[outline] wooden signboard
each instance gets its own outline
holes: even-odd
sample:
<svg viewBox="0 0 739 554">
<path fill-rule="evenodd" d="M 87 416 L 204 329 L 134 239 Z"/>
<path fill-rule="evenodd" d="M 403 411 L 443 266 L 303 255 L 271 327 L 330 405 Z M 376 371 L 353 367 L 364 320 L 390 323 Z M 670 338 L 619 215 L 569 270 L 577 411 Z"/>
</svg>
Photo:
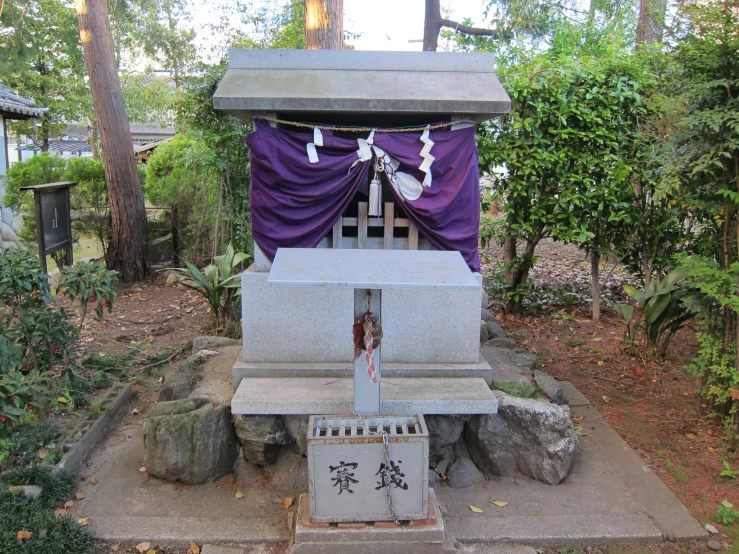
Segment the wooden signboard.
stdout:
<svg viewBox="0 0 739 554">
<path fill-rule="evenodd" d="M 39 248 L 39 254 L 43 270 L 47 272 L 46 256 L 59 250 L 66 249 L 67 253 L 67 260 L 69 264 L 73 264 L 73 246 L 71 220 L 70 189 L 77 184 L 73 182 L 57 182 L 26 187 L 22 187 L 21 190 L 30 190 L 34 192 L 35 206 L 35 213 L 37 228 L 37 237 Z"/>
</svg>

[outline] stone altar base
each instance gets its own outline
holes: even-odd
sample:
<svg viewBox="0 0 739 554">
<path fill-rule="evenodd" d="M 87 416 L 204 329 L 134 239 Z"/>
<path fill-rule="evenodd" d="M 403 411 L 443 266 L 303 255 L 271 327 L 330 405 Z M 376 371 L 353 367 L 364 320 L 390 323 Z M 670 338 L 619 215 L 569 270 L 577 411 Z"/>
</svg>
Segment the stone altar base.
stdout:
<svg viewBox="0 0 739 554">
<path fill-rule="evenodd" d="M 400 526 L 392 522 L 352 523 L 312 523 L 310 519 L 308 494 L 300 494 L 297 513 L 295 517 L 294 538 L 289 550 L 290 554 L 345 554 L 349 552 L 361 552 L 365 554 L 385 554 L 393 552 L 401 552 L 405 554 L 442 554 L 444 545 L 444 526 L 438 502 L 433 489 L 429 489 L 429 519 L 409 521 Z"/>
</svg>

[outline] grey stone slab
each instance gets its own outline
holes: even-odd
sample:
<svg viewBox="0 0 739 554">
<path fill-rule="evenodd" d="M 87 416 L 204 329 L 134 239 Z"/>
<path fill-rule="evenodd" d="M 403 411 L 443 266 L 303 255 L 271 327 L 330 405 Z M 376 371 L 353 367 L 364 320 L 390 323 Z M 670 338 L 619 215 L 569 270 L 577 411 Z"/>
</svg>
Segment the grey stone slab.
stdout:
<svg viewBox="0 0 739 554">
<path fill-rule="evenodd" d="M 280 362 L 327 363 L 350 362 L 353 358 L 352 332 L 354 303 L 354 289 L 272 287 L 267 285 L 268 273 L 260 273 L 252 266 L 242 274 L 242 311 L 243 349 L 244 360 L 252 362 Z"/>
<path fill-rule="evenodd" d="M 490 364 L 492 371 L 492 378 L 493 382 L 501 383 L 506 382 L 521 382 L 531 384 L 533 374 L 531 370 L 527 368 L 519 366 L 511 361 L 509 355 L 510 349 L 492 346 L 490 341 L 481 345 L 480 350 L 481 356 Z"/>
<path fill-rule="evenodd" d="M 353 412 L 353 379 L 304 378 L 298 379 L 274 378 L 243 379 L 232 400 L 231 407 L 234 414 L 344 414 Z M 478 414 L 495 413 L 497 409 L 497 400 L 484 380 L 480 378 L 382 378 L 381 413 L 394 414 Z"/>
<path fill-rule="evenodd" d="M 603 454 L 612 464 L 638 502 L 644 507 L 644 511 L 659 528 L 666 537 L 672 540 L 685 540 L 699 538 L 707 538 L 709 534 L 698 521 L 693 518 L 688 511 L 652 470 L 623 440 L 613 428 L 603 424 L 587 425 L 589 421 L 604 421 L 593 406 L 581 406 L 573 409 L 574 414 L 583 416 L 583 427 Z"/>
<path fill-rule="evenodd" d="M 383 355 L 383 372 L 387 363 L 392 362 L 442 363 L 446 362 L 475 363 L 480 360 L 479 321 L 479 306 L 480 288 L 467 269 L 468 275 L 476 285 L 473 290 L 412 290 L 398 289 L 382 290 L 382 321 L 384 336 L 382 341 Z M 427 254 L 441 254 L 435 251 Z"/>
<path fill-rule="evenodd" d="M 460 253 L 455 251 L 426 251 L 416 250 L 406 251 L 384 250 L 326 249 L 300 248 L 279 248 L 267 280 L 268 286 L 295 287 L 346 287 L 354 289 L 419 289 L 442 290 L 470 290 L 479 294 L 479 284 L 470 271 Z"/>
<path fill-rule="evenodd" d="M 210 544 L 204 544 L 201 550 L 201 554 L 244 554 L 244 549 L 239 547 L 221 546 Z"/>
<path fill-rule="evenodd" d="M 510 542 L 541 546 L 594 546 L 618 543 L 653 543 L 662 541 L 662 534 L 645 514 L 584 514 L 575 516 L 559 515 L 536 516 L 482 517 L 473 518 L 453 516 L 445 517 L 445 522 L 453 536 L 462 543 L 491 542 Z"/>
<path fill-rule="evenodd" d="M 349 363 L 271 363 L 245 362 L 240 359 L 233 364 L 232 373 L 232 383 L 234 392 L 243 378 L 251 377 L 266 378 L 285 378 L 308 377 L 333 378 L 353 378 L 353 364 Z M 476 363 L 401 363 L 385 362 L 383 350 L 382 376 L 389 378 L 399 377 L 414 378 L 418 377 L 427 378 L 441 378 L 445 377 L 458 378 L 483 378 L 487 384 L 491 384 L 493 373 L 489 364 L 483 359 Z"/>
<path fill-rule="evenodd" d="M 590 402 L 574 387 L 570 381 L 561 381 L 559 384 L 563 391 L 565 402 L 572 407 L 589 406 Z"/>
<path fill-rule="evenodd" d="M 371 51 L 335 50 L 232 49 L 228 55 L 228 67 L 242 69 L 275 69 L 334 70 L 438 71 L 445 72 L 470 72 L 491 73 L 495 65 L 495 54 L 486 52 L 458 53 L 432 52 Z"/>
</svg>

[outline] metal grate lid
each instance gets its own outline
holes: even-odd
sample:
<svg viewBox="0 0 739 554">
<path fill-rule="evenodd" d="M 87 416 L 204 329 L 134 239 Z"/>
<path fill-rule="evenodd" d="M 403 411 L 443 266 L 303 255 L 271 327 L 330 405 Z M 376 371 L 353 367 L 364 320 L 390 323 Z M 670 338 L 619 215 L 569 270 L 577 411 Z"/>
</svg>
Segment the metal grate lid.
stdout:
<svg viewBox="0 0 739 554">
<path fill-rule="evenodd" d="M 370 433 L 366 432 L 358 418 L 351 416 L 344 417 L 328 416 L 323 417 L 319 416 L 313 418 L 313 423 L 308 438 L 327 438 L 360 437 L 379 434 L 383 431 L 387 432 L 390 437 L 419 437 L 428 435 L 423 419 L 418 416 L 371 416 L 362 418 Z"/>
</svg>

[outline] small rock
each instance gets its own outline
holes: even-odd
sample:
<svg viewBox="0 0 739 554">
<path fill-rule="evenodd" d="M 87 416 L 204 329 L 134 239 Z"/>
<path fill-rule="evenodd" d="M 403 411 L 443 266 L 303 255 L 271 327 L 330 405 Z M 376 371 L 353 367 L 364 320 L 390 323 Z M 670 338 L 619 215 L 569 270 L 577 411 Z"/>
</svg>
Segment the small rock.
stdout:
<svg viewBox="0 0 739 554">
<path fill-rule="evenodd" d="M 487 321 L 486 325 L 488 332 L 489 338 L 492 339 L 502 338 L 506 338 L 505 332 L 496 321 Z"/>
<path fill-rule="evenodd" d="M 197 352 L 196 356 L 201 359 L 205 360 L 211 357 L 217 356 L 221 353 L 216 351 L 204 349 Z"/>
<path fill-rule="evenodd" d="M 719 533 L 718 529 L 709 523 L 706 523 L 705 526 L 704 526 L 707 531 L 712 534 L 717 534 Z"/>
<path fill-rule="evenodd" d="M 564 393 L 562 388 L 558 381 L 543 371 L 535 370 L 534 373 L 534 379 L 537 386 L 548 398 L 558 405 L 564 404 Z"/>
<path fill-rule="evenodd" d="M 159 402 L 167 402 L 186 398 L 192 391 L 197 383 L 203 378 L 199 373 L 190 371 L 186 372 L 178 372 L 166 377 L 159 394 Z"/>
<path fill-rule="evenodd" d="M 511 339 L 505 338 L 495 338 L 487 341 L 486 345 L 499 348 L 506 349 L 510 350 L 518 348 L 516 342 Z"/>
<path fill-rule="evenodd" d="M 470 459 L 461 457 L 451 465 L 447 473 L 447 481 L 450 487 L 457 489 L 461 489 L 469 487 L 484 480 L 484 476 Z"/>
<path fill-rule="evenodd" d="M 485 308 L 484 308 L 482 309 L 481 310 L 481 319 L 484 321 L 495 321 L 495 317 L 493 313 L 489 310 Z"/>
<path fill-rule="evenodd" d="M 288 432 L 284 417 L 277 415 L 244 415 L 235 418 L 234 423 L 235 430 L 243 448 L 244 458 L 248 461 L 258 465 L 267 465 L 276 463 L 283 445 L 288 444 L 293 441 Z"/>
<path fill-rule="evenodd" d="M 714 551 L 718 551 L 722 550 L 722 545 L 720 541 L 714 539 L 707 542 L 707 546 L 710 550 Z"/>
<path fill-rule="evenodd" d="M 172 272 L 167 277 L 165 283 L 170 286 L 177 284 L 179 280 L 178 276 L 176 273 Z"/>
<path fill-rule="evenodd" d="M 193 339 L 192 353 L 194 354 L 202 350 L 212 350 L 221 347 L 233 346 L 241 344 L 241 341 L 225 337 L 213 336 L 202 336 Z"/>
<path fill-rule="evenodd" d="M 12 493 L 21 492 L 26 496 L 33 498 L 37 498 L 42 492 L 42 488 L 38 486 L 32 485 L 24 485 L 20 486 L 9 486 L 8 491 Z"/>
<path fill-rule="evenodd" d="M 487 328 L 486 323 L 485 321 L 481 320 L 480 325 L 480 343 L 484 343 L 488 341 L 489 340 L 489 336 Z"/>
<path fill-rule="evenodd" d="M 289 434 L 296 441 L 299 451 L 303 456 L 307 455 L 307 437 L 309 416 L 295 415 L 286 415 L 285 420 Z"/>
</svg>

